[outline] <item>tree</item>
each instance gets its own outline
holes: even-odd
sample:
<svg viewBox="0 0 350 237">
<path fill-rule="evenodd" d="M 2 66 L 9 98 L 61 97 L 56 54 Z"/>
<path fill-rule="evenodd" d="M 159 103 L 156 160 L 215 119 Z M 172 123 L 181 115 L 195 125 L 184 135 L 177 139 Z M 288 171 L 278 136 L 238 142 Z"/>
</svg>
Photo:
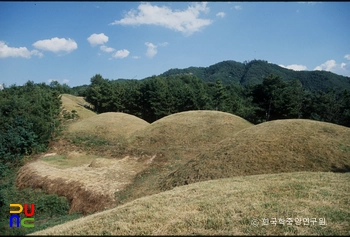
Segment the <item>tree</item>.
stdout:
<svg viewBox="0 0 350 237">
<path fill-rule="evenodd" d="M 225 88 L 222 83 L 220 79 L 217 79 L 215 85 L 215 93 L 214 97 L 215 105 L 216 110 L 220 110 L 223 111 L 224 107 L 225 100 L 227 99 L 227 96 L 225 92 Z"/>
<path fill-rule="evenodd" d="M 271 113 L 274 112 L 277 100 L 283 86 L 283 83 L 280 77 L 271 74 L 268 76 L 263 78 L 263 83 L 255 86 L 252 93 L 254 98 L 253 100 L 257 105 L 263 109 L 264 115 L 260 115 L 265 117 L 265 121 L 269 121 L 271 116 Z"/>
</svg>

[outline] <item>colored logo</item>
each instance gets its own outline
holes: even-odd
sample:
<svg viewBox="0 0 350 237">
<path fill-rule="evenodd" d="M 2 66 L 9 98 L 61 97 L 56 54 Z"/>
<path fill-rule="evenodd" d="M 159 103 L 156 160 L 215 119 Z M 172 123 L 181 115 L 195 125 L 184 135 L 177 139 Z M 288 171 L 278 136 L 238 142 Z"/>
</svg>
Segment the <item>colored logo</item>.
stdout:
<svg viewBox="0 0 350 237">
<path fill-rule="evenodd" d="M 34 227 L 34 219 L 32 216 L 34 215 L 35 209 L 34 211 L 35 205 L 33 204 L 31 204 L 29 211 L 28 208 L 28 204 L 24 204 L 24 209 L 23 206 L 20 204 L 10 204 L 10 221 L 9 219 L 10 228 L 12 228 L 14 223 L 16 224 L 16 227 L 20 227 L 22 225 L 23 227 L 30 228 Z M 21 218 L 18 214 L 22 212 L 23 210 L 26 217 L 21 220 Z M 11 210 L 11 208 L 20 208 L 16 210 Z M 33 223 L 26 223 L 27 221 L 31 221 Z"/>
</svg>

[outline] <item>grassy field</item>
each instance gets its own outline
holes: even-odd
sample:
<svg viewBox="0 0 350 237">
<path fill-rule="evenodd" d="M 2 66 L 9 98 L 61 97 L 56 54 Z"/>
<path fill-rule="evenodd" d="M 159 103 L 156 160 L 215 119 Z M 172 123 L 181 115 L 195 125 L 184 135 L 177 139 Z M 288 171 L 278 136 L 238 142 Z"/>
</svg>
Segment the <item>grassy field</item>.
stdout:
<svg viewBox="0 0 350 237">
<path fill-rule="evenodd" d="M 176 188 L 172 190 L 141 198 L 113 209 L 101 212 L 31 234 L 36 235 L 350 235 L 350 194 L 350 173 L 312 172 L 297 172 L 292 173 L 247 176 L 201 182 Z M 320 218 L 325 218 L 325 223 L 320 222 Z M 277 221 L 277 225 L 273 225 L 274 217 Z M 279 218 L 283 220 L 285 224 L 279 223 Z M 292 218 L 292 223 L 286 224 L 291 220 L 287 218 Z M 314 217 L 317 222 L 312 223 Z"/>
<path fill-rule="evenodd" d="M 40 155 L 20 169 L 16 181 L 16 187 L 40 189 L 66 197 L 70 203 L 70 214 L 77 211 L 89 215 L 83 218 L 33 234 L 95 235 L 143 235 L 181 234 L 202 235 L 223 234 L 240 235 L 350 235 L 349 187 L 350 155 L 350 129 L 339 125 L 302 119 L 280 120 L 254 125 L 235 115 L 216 111 L 188 111 L 167 116 L 150 124 L 134 116 L 122 113 L 106 113 L 73 120 L 66 128 L 61 137 L 50 144 L 49 156 Z M 265 218 L 311 218 L 326 218 L 327 225 L 284 225 L 280 224 L 261 226 Z M 67 97 L 62 103 L 82 104 L 81 98 Z"/>
</svg>

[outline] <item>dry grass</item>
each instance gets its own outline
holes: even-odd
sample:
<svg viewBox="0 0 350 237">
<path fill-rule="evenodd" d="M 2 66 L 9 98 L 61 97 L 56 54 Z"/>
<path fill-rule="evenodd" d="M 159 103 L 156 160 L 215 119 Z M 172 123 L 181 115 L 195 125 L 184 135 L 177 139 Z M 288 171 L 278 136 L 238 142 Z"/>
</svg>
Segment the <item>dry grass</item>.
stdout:
<svg viewBox="0 0 350 237">
<path fill-rule="evenodd" d="M 68 133 L 72 136 L 77 136 L 75 135 L 84 136 L 92 135 L 109 140 L 112 140 L 120 136 L 128 137 L 129 135 L 138 130 L 145 128 L 149 123 L 135 116 L 119 112 L 107 112 L 109 113 L 104 113 L 88 118 L 76 123 L 71 124 L 68 129 Z"/>
<path fill-rule="evenodd" d="M 33 233 L 30 235 L 350 235 L 350 212 L 349 208 L 350 202 L 350 173 L 297 172 L 291 173 L 247 176 L 201 182 L 176 188 L 172 190 L 139 199 L 116 208 L 71 221 L 64 224 Z M 293 218 L 293 225 L 281 224 L 273 225 L 270 221 L 267 226 L 262 226 L 264 217 L 270 220 L 274 218 L 281 219 Z M 317 223 L 305 226 L 303 221 L 300 226 L 295 223 L 295 218 L 316 218 Z M 320 225 L 319 218 L 325 218 L 327 225 Z"/>
<path fill-rule="evenodd" d="M 286 172 L 305 171 L 317 171 L 350 172 L 350 128 L 328 123 L 309 120 L 297 119 L 290 120 L 280 120 L 263 123 L 243 130 L 217 144 L 217 149 L 210 152 L 205 152 L 179 168 L 167 177 L 168 178 L 161 183 L 163 190 L 169 189 L 173 187 L 201 181 L 238 176 L 261 174 L 269 174 Z"/>
<path fill-rule="evenodd" d="M 268 122 L 254 126 L 240 117 L 218 111 L 189 111 L 168 116 L 150 124 L 136 117 L 121 113 L 105 113 L 88 118 L 70 125 L 64 138 L 53 144 L 51 152 L 56 152 L 58 156 L 42 158 L 26 165 L 19 171 L 16 184 L 20 188 L 31 187 L 44 189 L 50 192 L 65 196 L 71 201 L 71 212 L 80 211 L 87 214 L 113 207 L 117 201 L 119 207 L 59 226 L 35 234 L 94 234 L 135 235 L 146 234 L 158 235 L 167 234 L 197 234 L 296 235 L 349 235 L 349 173 L 320 173 L 326 171 L 343 172 L 350 171 L 350 129 L 339 125 L 307 120 L 284 120 Z M 327 226 L 254 226 L 250 224 L 252 220 L 272 217 L 281 218 L 324 218 L 328 220 Z M 100 149 L 119 151 L 121 140 L 124 144 L 124 150 L 115 156 L 108 156 L 89 152 Z M 169 191 L 161 192 L 177 186 L 182 186 Z M 75 139 L 75 143 L 68 140 Z M 306 171 L 299 173 L 289 172 Z M 118 159 L 106 159 L 113 157 Z"/>
<path fill-rule="evenodd" d="M 136 156 L 143 155 L 156 156 L 152 165 L 136 176 L 134 182 L 126 189 L 118 193 L 118 200 L 123 203 L 145 196 L 157 193 L 161 191 L 160 184 L 167 176 L 170 173 L 182 166 L 202 152 L 208 152 L 215 148 L 216 144 L 223 139 L 232 136 L 240 130 L 253 126 L 252 124 L 240 117 L 225 112 L 200 110 L 198 111 L 190 111 L 178 113 L 167 116 L 132 134 L 129 139 L 128 152 Z"/>
<path fill-rule="evenodd" d="M 151 162 L 151 158 L 141 159 L 127 156 L 122 159 L 109 159 L 81 154 L 75 152 L 67 157 L 60 155 L 45 157 L 29 163 L 22 167 L 18 172 L 16 182 L 16 186 L 21 189 L 29 187 L 34 188 L 39 188 L 45 190 L 49 193 L 56 193 L 59 195 L 67 197 L 71 202 L 70 213 L 75 212 L 90 213 L 110 207 L 115 201 L 115 193 L 123 189 L 132 182 L 134 176 L 148 166 Z"/>
<path fill-rule="evenodd" d="M 138 147 L 143 147 L 155 149 L 159 149 L 163 147 L 169 148 L 176 147 L 180 149 L 194 149 L 198 150 L 202 148 L 204 149 L 208 146 L 217 143 L 223 139 L 231 136 L 235 133 L 243 129 L 253 126 L 254 125 L 240 117 L 228 113 L 217 111 L 197 110 L 199 111 L 190 111 L 172 114 L 154 122 L 149 126 L 132 134 L 130 138 L 131 143 Z"/>
<path fill-rule="evenodd" d="M 94 112 L 84 107 L 84 104 L 91 107 L 91 105 L 85 101 L 83 97 L 80 97 L 68 94 L 62 94 L 61 101 L 62 99 L 62 108 L 67 111 L 70 112 L 73 110 L 77 111 L 77 113 L 79 117 L 79 119 L 85 119 L 97 115 Z"/>
<path fill-rule="evenodd" d="M 241 118 L 227 113 L 212 111 L 190 111 L 169 116 L 150 125 L 137 117 L 122 113 L 106 113 L 94 116 L 71 124 L 68 129 L 65 138 L 52 143 L 50 153 L 55 152 L 56 156 L 42 158 L 23 167 L 19 172 L 16 185 L 21 188 L 29 187 L 47 189 L 69 198 L 72 202 L 71 211 L 81 211 L 85 213 L 103 209 L 106 205 L 102 205 L 96 201 L 99 197 L 110 204 L 115 201 L 120 203 L 135 198 L 159 192 L 159 183 L 168 174 L 203 150 L 207 149 L 216 142 L 240 130 L 253 125 Z M 103 160 L 109 164 L 102 167 L 97 167 L 96 163 L 101 163 L 101 159 L 93 160 L 100 157 L 117 158 L 112 160 Z M 74 195 L 73 182 L 75 187 L 85 191 L 83 195 Z M 87 198 L 93 200 L 88 206 L 81 205 Z M 157 144 L 148 142 L 153 139 L 159 139 Z M 130 134 L 134 134 L 128 142 L 127 138 Z M 132 158 L 120 159 L 127 156 Z M 90 163 L 94 169 L 88 167 Z M 107 197 L 101 197 L 102 193 Z"/>
</svg>

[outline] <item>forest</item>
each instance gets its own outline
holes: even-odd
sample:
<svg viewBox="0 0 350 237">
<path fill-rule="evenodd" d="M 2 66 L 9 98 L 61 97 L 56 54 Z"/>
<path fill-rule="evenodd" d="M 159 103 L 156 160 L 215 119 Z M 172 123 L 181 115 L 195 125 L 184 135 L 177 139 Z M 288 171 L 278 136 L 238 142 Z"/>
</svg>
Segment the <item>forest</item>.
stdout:
<svg viewBox="0 0 350 237">
<path fill-rule="evenodd" d="M 182 74 L 167 77 L 155 76 L 140 81 L 136 80 L 114 80 L 104 79 L 99 73 L 91 78 L 91 84 L 78 92 L 79 96 L 85 96 L 87 102 L 91 103 L 97 113 L 110 112 L 122 112 L 134 115 L 151 123 L 163 117 L 174 113 L 191 110 L 216 110 L 235 114 L 255 124 L 276 119 L 291 119 L 296 118 L 309 119 L 333 123 L 350 127 L 350 94 L 348 89 L 340 90 L 330 89 L 325 91 L 321 90 L 311 90 L 304 88 L 298 78 L 286 82 L 279 76 L 272 74 L 265 76 L 261 84 L 250 84 L 246 86 L 241 86 L 233 82 L 224 85 L 219 78 L 214 82 L 205 82 L 194 75 Z"/>
</svg>

